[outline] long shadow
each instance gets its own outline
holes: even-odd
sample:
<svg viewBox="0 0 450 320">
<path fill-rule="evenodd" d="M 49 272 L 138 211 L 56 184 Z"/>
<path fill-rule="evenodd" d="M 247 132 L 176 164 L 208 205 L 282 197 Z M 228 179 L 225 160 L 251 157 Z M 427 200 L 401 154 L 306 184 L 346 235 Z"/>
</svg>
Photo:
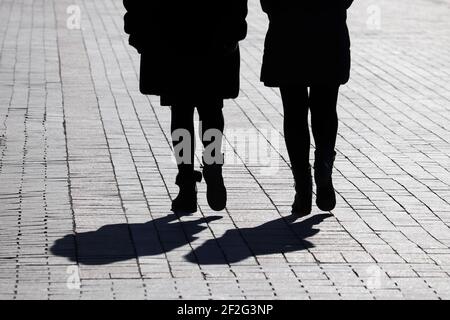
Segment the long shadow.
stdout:
<svg viewBox="0 0 450 320">
<path fill-rule="evenodd" d="M 140 224 L 120 224 L 106 225 L 93 232 L 79 233 L 75 235 L 68 235 L 56 241 L 50 250 L 55 255 L 68 258 L 72 261 L 87 265 L 104 265 L 116 262 L 129 260 L 137 257 L 153 256 L 168 252 L 184 246 L 197 239 L 195 236 L 207 228 L 206 224 L 221 219 L 221 217 L 216 216 L 190 221 L 180 222 L 177 215 L 171 213 L 170 215 Z"/>
<path fill-rule="evenodd" d="M 199 263 L 204 265 L 236 263 L 251 257 L 271 254 L 295 252 L 305 250 L 314 247 L 312 243 L 306 239 L 315 235 L 321 231 L 313 227 L 333 216 L 330 214 L 323 214 L 314 216 L 302 221 L 298 222 L 295 217 L 282 218 L 268 222 L 257 227 L 253 228 L 234 229 L 226 231 L 224 235 L 217 239 L 212 239 L 207 241 L 185 257 L 187 261 L 194 263 Z M 217 254 L 217 243 L 219 244 L 226 258 Z"/>
<path fill-rule="evenodd" d="M 87 265 L 105 265 L 116 262 L 129 260 L 133 258 L 159 255 L 182 247 L 197 239 L 196 235 L 207 229 L 206 224 L 221 219 L 219 216 L 215 216 L 189 221 L 180 222 L 177 215 L 172 214 L 141 224 L 118 224 L 106 225 L 95 231 L 68 235 L 56 241 L 50 250 L 54 255 L 68 258 L 72 261 Z M 313 236 L 320 231 L 314 227 L 332 215 L 318 215 L 299 222 L 293 217 L 276 219 L 255 228 L 229 229 L 221 238 L 208 240 L 185 257 L 188 262 L 206 264 L 225 264 L 239 262 L 255 255 L 266 255 L 276 253 L 284 253 L 304 250 L 315 246 L 306 239 Z"/>
</svg>

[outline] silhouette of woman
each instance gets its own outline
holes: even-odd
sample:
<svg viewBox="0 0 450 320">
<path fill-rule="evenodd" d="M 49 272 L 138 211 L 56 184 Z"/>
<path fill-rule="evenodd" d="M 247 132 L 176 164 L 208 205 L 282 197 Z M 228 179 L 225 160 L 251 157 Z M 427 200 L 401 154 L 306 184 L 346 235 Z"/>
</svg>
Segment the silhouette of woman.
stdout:
<svg viewBox="0 0 450 320">
<path fill-rule="evenodd" d="M 324 211 L 332 211 L 336 205 L 336 197 L 332 179 L 332 173 L 336 154 L 335 148 L 338 129 L 337 100 L 340 85 L 348 83 L 350 70 L 350 40 L 347 25 L 347 10 L 354 0 L 313 0 L 309 1 L 289 0 L 261 0 L 263 10 L 268 14 L 270 25 L 266 38 L 261 80 L 267 86 L 280 88 L 284 109 L 284 134 L 295 181 L 296 195 L 292 210 L 294 214 L 302 216 L 310 214 L 312 209 L 312 178 L 309 158 L 310 150 L 310 135 L 308 123 L 308 115 L 310 109 L 312 130 L 316 146 L 314 167 L 317 192 L 317 206 Z"/>
<path fill-rule="evenodd" d="M 247 29 L 246 19 L 247 13 L 247 0 L 198 0 L 194 1 L 178 0 L 152 0 L 146 1 L 124 0 L 124 5 L 127 10 L 125 17 L 125 32 L 130 35 L 129 42 L 141 55 L 140 90 L 143 94 L 160 96 L 161 105 L 171 106 L 171 125 L 172 137 L 178 168 L 176 183 L 180 189 L 179 196 L 172 202 L 172 212 L 194 213 L 197 209 L 197 192 L 196 183 L 202 181 L 202 173 L 194 170 L 195 135 L 194 130 L 194 112 L 197 108 L 201 122 L 201 137 L 205 150 L 203 154 L 203 176 L 207 184 L 207 200 L 213 210 L 219 211 L 225 209 L 227 197 L 222 175 L 223 157 L 221 148 L 224 120 L 222 111 L 224 99 L 236 98 L 239 93 L 240 56 L 238 43 L 246 37 Z"/>
</svg>

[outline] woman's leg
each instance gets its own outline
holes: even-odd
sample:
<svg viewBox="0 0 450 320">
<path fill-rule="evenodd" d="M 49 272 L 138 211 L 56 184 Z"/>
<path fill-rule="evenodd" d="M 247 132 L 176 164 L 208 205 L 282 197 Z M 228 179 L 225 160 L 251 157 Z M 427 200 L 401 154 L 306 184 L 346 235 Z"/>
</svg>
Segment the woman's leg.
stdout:
<svg viewBox="0 0 450 320">
<path fill-rule="evenodd" d="M 176 105 L 171 108 L 171 126 L 172 140 L 175 153 L 175 157 L 180 171 L 188 169 L 194 165 L 195 144 L 194 113 L 195 107 L 190 105 Z"/>
<path fill-rule="evenodd" d="M 312 183 L 311 168 L 309 160 L 310 146 L 310 137 L 308 121 L 308 92 L 306 87 L 282 87 L 281 92 L 284 109 L 284 133 L 295 181 L 296 194 L 294 203 L 292 207 L 292 213 L 296 215 L 303 216 L 309 215 L 312 210 Z"/>
<path fill-rule="evenodd" d="M 199 114 L 200 122 L 200 129 L 201 139 L 205 150 L 203 154 L 204 160 L 207 164 L 223 164 L 222 149 L 222 145 L 224 126 L 225 126 L 223 112 L 223 100 L 213 101 L 209 104 L 205 103 L 200 104 L 197 109 Z"/>
<path fill-rule="evenodd" d="M 309 159 L 311 141 L 308 122 L 308 94 L 307 87 L 290 86 L 290 87 L 280 87 L 284 110 L 284 134 L 287 148 L 294 174 L 299 173 L 309 168 L 310 164 Z"/>
<path fill-rule="evenodd" d="M 208 103 L 202 103 L 197 107 L 200 119 L 200 132 L 204 148 L 203 157 L 203 176 L 207 185 L 207 198 L 209 206 L 216 211 L 220 211 L 225 209 L 227 200 L 227 192 L 225 187 L 222 173 L 222 169 L 224 162 L 224 158 L 222 152 L 222 144 L 224 127 L 223 104 L 222 100 L 216 101 L 212 100 Z"/>
<path fill-rule="evenodd" d="M 334 209 L 336 205 L 336 196 L 333 184 L 332 177 L 333 168 L 336 154 L 335 151 L 338 128 L 337 101 L 339 89 L 338 85 L 322 86 L 312 86 L 310 97 L 310 106 L 312 117 L 312 127 L 316 145 L 315 160 L 315 178 L 317 190 L 317 204 L 320 209 L 324 211 L 330 211 Z"/>
<path fill-rule="evenodd" d="M 333 154 L 335 151 L 336 141 L 338 130 L 337 102 L 339 89 L 339 85 L 316 85 L 318 86 L 311 86 L 310 97 L 311 123 L 317 152 L 324 154 Z"/>
<path fill-rule="evenodd" d="M 176 183 L 180 189 L 179 195 L 172 203 L 172 211 L 183 213 L 193 213 L 197 211 L 197 194 L 196 183 L 201 181 L 201 173 L 194 171 L 195 138 L 194 123 L 194 106 L 188 105 L 176 105 L 171 108 L 171 128 L 174 151 L 177 162 L 178 172 Z"/>
</svg>

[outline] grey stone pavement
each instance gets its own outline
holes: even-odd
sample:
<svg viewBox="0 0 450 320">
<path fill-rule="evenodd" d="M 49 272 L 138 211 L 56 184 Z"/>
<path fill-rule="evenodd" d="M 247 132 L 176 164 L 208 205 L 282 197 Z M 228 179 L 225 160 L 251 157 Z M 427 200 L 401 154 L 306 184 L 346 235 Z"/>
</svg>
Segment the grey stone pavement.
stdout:
<svg viewBox="0 0 450 320">
<path fill-rule="evenodd" d="M 139 58 L 123 32 L 121 0 L 0 0 L 0 299 L 410 299 L 450 299 L 450 91 L 450 0 L 356 0 L 348 15 L 353 45 L 353 79 L 342 90 L 339 102 L 340 130 L 335 178 L 339 204 L 331 216 L 314 209 L 313 216 L 295 222 L 289 215 L 293 186 L 282 138 L 282 108 L 278 91 L 263 87 L 258 80 L 266 22 L 257 1 L 251 0 L 248 39 L 242 43 L 242 92 L 239 100 L 226 102 L 227 135 L 226 140 L 227 165 L 225 173 L 230 195 L 227 211 L 214 213 L 206 205 L 204 184 L 200 186 L 200 211 L 193 216 L 179 217 L 170 214 L 170 202 L 177 191 L 174 181 L 176 172 L 169 143 L 169 109 L 158 106 L 158 100 L 138 93 Z"/>
</svg>

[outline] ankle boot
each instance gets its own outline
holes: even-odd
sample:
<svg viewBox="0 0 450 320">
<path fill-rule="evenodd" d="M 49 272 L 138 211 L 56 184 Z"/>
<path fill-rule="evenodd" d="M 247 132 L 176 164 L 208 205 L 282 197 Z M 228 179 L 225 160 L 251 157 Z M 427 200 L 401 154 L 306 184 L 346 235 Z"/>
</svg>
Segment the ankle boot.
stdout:
<svg viewBox="0 0 450 320">
<path fill-rule="evenodd" d="M 225 186 L 223 177 L 222 172 L 223 164 L 215 164 L 209 165 L 204 163 L 203 170 L 203 176 L 207 185 L 207 200 L 209 205 L 212 210 L 217 211 L 221 211 L 225 209 L 227 201 L 227 191 Z"/>
<path fill-rule="evenodd" d="M 333 184 L 332 178 L 333 168 L 336 156 L 336 152 L 328 153 L 321 153 L 316 151 L 316 157 L 314 169 L 315 169 L 315 179 L 317 190 L 317 198 L 316 203 L 319 209 L 323 211 L 331 211 L 335 209 L 336 205 L 336 196 Z"/>
<path fill-rule="evenodd" d="M 172 211 L 177 212 L 191 214 L 197 212 L 197 188 L 196 183 L 201 182 L 202 178 L 202 172 L 196 171 L 192 170 L 180 171 L 176 179 L 176 183 L 179 187 L 180 191 L 176 199 L 173 200 L 172 205 Z"/>
<path fill-rule="evenodd" d="M 309 215 L 312 211 L 312 184 L 311 165 L 307 169 L 300 172 L 296 170 L 294 171 L 295 187 L 296 193 L 295 200 L 292 206 L 292 214 L 302 217 Z"/>
</svg>

